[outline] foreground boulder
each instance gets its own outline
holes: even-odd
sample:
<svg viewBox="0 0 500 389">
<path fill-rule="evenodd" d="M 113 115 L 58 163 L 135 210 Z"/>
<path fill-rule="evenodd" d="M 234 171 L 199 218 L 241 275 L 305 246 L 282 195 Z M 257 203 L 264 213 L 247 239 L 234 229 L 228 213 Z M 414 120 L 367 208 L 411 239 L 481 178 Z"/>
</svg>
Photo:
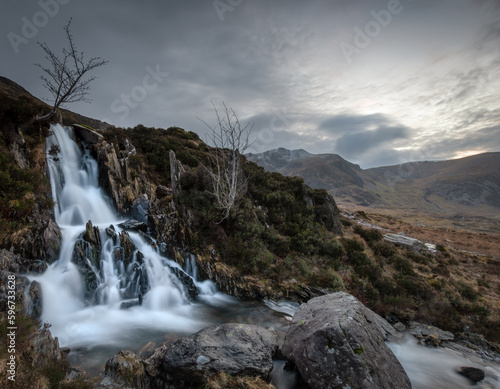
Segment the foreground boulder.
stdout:
<svg viewBox="0 0 500 389">
<path fill-rule="evenodd" d="M 206 382 L 208 378 L 213 376 L 220 372 L 224 372 L 234 376 L 258 376 L 266 378 L 274 366 L 272 358 L 278 346 L 276 334 L 263 328 L 252 325 L 227 323 L 219 326 L 206 328 L 193 335 L 178 340 L 169 346 L 163 346 L 150 358 L 146 362 L 146 368 L 154 382 L 166 384 L 185 385 L 197 385 Z"/>
<path fill-rule="evenodd" d="M 104 373 L 99 378 L 99 382 L 94 387 L 98 389 L 128 388 L 131 389 L 135 388 L 142 389 L 146 389 L 150 387 L 149 378 L 148 378 L 144 368 L 143 362 L 137 355 L 130 351 L 126 350 L 122 350 L 107 361 Z"/>
<path fill-rule="evenodd" d="M 400 389 L 411 388 L 411 383 L 402 366 L 384 341 L 394 330 L 385 320 L 367 308 L 351 295 L 340 292 L 311 299 L 307 304 L 302 304 L 295 314 L 282 349 L 284 355 L 296 366 L 302 377 L 311 388 L 320 389 L 351 388 L 358 389 Z"/>
</svg>

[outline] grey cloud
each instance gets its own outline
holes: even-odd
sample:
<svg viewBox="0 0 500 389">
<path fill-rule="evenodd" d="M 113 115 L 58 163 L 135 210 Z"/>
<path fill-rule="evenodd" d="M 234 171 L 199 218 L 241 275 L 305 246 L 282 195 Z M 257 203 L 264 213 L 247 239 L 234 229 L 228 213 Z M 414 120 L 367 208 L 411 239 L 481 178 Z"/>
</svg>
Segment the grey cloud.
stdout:
<svg viewBox="0 0 500 389">
<path fill-rule="evenodd" d="M 337 150 L 343 150 L 345 155 L 352 155 L 356 156 L 374 148 L 377 148 L 400 139 L 409 139 L 409 129 L 405 127 L 380 127 L 375 130 L 366 131 L 354 133 L 345 134 L 337 140 L 336 147 Z"/>
<path fill-rule="evenodd" d="M 361 131 L 365 131 L 369 129 L 377 128 L 380 126 L 389 124 L 390 120 L 382 114 L 360 115 L 340 114 L 327 119 L 320 123 L 319 129 L 329 133 L 339 134 L 348 133 L 356 133 Z"/>
</svg>

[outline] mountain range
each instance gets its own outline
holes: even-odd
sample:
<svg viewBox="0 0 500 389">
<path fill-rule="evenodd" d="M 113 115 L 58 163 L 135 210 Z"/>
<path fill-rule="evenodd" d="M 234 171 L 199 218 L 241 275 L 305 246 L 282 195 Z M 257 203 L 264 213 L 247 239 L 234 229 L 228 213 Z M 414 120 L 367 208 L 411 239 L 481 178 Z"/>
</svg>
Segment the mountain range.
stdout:
<svg viewBox="0 0 500 389">
<path fill-rule="evenodd" d="M 303 178 L 306 184 L 314 188 L 323 188 L 328 190 L 334 197 L 339 205 L 350 209 L 355 208 L 388 209 L 444 216 L 444 217 L 475 216 L 494 218 L 500 218 L 500 152 L 485 153 L 459 159 L 440 161 L 411 162 L 392 166 L 363 169 L 335 154 L 311 154 L 304 150 L 291 150 L 279 148 L 261 153 L 247 154 L 247 158 L 268 170 L 278 172 L 288 176 L 298 176 Z"/>
</svg>

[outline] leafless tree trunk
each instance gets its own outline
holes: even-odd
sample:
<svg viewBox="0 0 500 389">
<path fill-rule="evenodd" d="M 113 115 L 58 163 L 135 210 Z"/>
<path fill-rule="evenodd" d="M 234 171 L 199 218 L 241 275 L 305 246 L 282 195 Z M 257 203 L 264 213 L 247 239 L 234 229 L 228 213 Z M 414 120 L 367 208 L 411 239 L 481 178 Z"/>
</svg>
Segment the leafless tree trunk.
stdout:
<svg viewBox="0 0 500 389">
<path fill-rule="evenodd" d="M 52 110 L 46 115 L 36 117 L 36 120 L 48 119 L 54 115 L 59 107 L 69 103 L 81 101 L 91 102 L 87 97 L 90 88 L 89 85 L 96 77 L 95 76 L 87 77 L 88 73 L 96 68 L 104 65 L 108 62 L 100 57 L 94 57 L 87 60 L 84 59 L 84 53 L 77 50 L 70 30 L 70 26 L 72 19 L 70 19 L 64 28 L 69 47 L 62 49 L 62 56 L 56 55 L 48 46 L 45 42 L 38 42 L 39 46 L 45 51 L 45 57 L 49 63 L 47 67 L 37 64 L 35 66 L 39 67 L 44 73 L 41 78 L 45 87 L 52 95 L 52 99 L 47 99 L 54 102 Z"/>
<path fill-rule="evenodd" d="M 249 138 L 252 128 L 249 124 L 242 126 L 234 110 L 227 107 L 223 102 L 224 110 L 222 116 L 218 111 L 214 104 L 214 108 L 217 119 L 217 125 L 213 127 L 202 121 L 210 130 L 207 143 L 211 143 L 213 147 L 209 151 L 209 165 L 204 167 L 210 176 L 212 181 L 212 190 L 210 193 L 216 198 L 219 208 L 223 211 L 223 216 L 220 222 L 228 217 L 231 209 L 235 206 L 239 198 L 246 192 L 248 179 L 245 175 L 242 168 L 242 155 L 250 145 Z"/>
</svg>

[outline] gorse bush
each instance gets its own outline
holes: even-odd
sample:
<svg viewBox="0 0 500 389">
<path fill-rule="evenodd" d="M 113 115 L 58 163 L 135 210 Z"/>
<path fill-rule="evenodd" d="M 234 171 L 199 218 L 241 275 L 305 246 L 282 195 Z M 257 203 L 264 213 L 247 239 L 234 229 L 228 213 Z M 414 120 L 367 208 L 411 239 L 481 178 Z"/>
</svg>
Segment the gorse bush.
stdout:
<svg viewBox="0 0 500 389">
<path fill-rule="evenodd" d="M 354 232 L 355 233 L 359 235 L 371 246 L 371 243 L 380 241 L 384 238 L 380 230 L 372 228 L 370 229 L 366 229 L 359 225 L 356 225 L 353 230 Z"/>
</svg>

